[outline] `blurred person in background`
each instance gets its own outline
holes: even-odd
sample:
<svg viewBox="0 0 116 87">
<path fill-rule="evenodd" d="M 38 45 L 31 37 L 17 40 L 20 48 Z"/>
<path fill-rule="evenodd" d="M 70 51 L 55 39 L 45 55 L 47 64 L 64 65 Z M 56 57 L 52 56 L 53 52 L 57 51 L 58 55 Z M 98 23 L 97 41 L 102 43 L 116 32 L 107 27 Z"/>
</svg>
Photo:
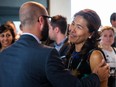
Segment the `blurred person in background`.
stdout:
<svg viewBox="0 0 116 87">
<path fill-rule="evenodd" d="M 49 30 L 49 36 L 50 40 L 51 40 L 55 41 L 49 45 L 53 47 L 59 52 L 59 53 L 61 57 L 61 58 L 65 64 L 65 59 L 66 57 L 65 56 L 70 46 L 68 42 L 67 31 L 66 33 L 67 29 L 67 21 L 66 17 L 65 17 L 61 15 L 56 15 L 52 17 L 51 20 Z"/>
<path fill-rule="evenodd" d="M 14 29 L 15 35 L 15 39 L 18 40 L 21 34 L 22 34 L 21 29 L 20 28 L 20 32 L 17 32 L 16 26 L 15 25 L 13 21 L 9 20 L 4 23 L 4 24 L 9 26 L 12 27 L 13 31 Z"/>
<path fill-rule="evenodd" d="M 112 26 L 114 29 L 115 35 L 114 42 L 112 46 L 115 47 L 116 47 L 116 13 L 115 12 L 111 14 L 110 18 L 110 22 Z"/>
<path fill-rule="evenodd" d="M 108 80 L 108 87 L 115 87 L 116 79 L 116 48 L 114 47 L 112 47 L 112 45 L 114 42 L 115 33 L 113 27 L 107 26 L 103 26 L 101 29 L 100 34 L 101 38 L 100 36 L 100 47 L 103 51 L 107 60 L 106 60 L 110 67 L 110 78 Z"/>
<path fill-rule="evenodd" d="M 10 46 L 11 44 L 15 42 L 15 33 L 13 28 L 7 25 L 1 25 L 0 28 L 0 51 L 2 51 L 6 48 Z"/>
</svg>

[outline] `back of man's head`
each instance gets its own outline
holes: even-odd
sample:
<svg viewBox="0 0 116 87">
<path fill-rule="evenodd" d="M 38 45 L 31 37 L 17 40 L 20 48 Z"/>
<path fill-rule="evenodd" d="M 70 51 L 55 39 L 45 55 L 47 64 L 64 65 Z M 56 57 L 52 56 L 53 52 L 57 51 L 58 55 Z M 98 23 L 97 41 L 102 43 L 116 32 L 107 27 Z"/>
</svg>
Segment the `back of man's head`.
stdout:
<svg viewBox="0 0 116 87">
<path fill-rule="evenodd" d="M 47 11 L 43 5 L 39 3 L 31 1 L 29 1 L 25 3 L 20 7 L 19 14 L 20 20 L 22 25 L 31 25 L 38 21 L 39 16 L 44 15 L 48 15 L 47 12 Z"/>
<path fill-rule="evenodd" d="M 62 34 L 65 34 L 66 33 L 67 25 L 67 21 L 66 17 L 64 17 L 60 15 L 56 15 L 52 17 L 51 20 L 51 25 L 53 28 L 58 27 L 59 27 L 60 30 Z"/>
</svg>

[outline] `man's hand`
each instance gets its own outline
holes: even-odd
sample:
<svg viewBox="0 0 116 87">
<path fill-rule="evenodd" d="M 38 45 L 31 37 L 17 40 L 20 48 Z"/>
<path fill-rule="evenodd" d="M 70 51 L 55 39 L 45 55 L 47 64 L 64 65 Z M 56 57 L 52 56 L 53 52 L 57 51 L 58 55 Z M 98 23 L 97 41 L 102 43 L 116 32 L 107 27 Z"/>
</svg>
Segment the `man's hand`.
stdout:
<svg viewBox="0 0 116 87">
<path fill-rule="evenodd" d="M 101 63 L 93 70 L 93 73 L 97 74 L 101 82 L 108 79 L 110 75 L 109 71 L 110 73 L 110 70 L 109 65 L 105 63 L 104 58 Z"/>
</svg>

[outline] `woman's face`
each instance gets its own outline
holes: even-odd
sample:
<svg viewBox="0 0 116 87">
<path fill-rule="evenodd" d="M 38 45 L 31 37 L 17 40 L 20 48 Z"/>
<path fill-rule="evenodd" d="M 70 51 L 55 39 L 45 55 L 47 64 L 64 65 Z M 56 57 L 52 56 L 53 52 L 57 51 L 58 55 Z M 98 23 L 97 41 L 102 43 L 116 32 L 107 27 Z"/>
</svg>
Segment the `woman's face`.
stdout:
<svg viewBox="0 0 116 87">
<path fill-rule="evenodd" d="M 104 30 L 101 34 L 101 41 L 103 45 L 107 45 L 110 46 L 114 43 L 114 32 L 111 30 Z"/>
<path fill-rule="evenodd" d="M 2 46 L 3 47 L 7 47 L 12 44 L 13 38 L 12 34 L 11 34 L 10 30 L 8 30 L 0 34 L 0 42 Z"/>
<path fill-rule="evenodd" d="M 87 39 L 90 35 L 89 31 L 87 27 L 87 21 L 81 16 L 76 16 L 72 22 L 69 28 L 69 38 L 70 42 L 71 42 L 75 44 L 84 44 Z"/>
</svg>

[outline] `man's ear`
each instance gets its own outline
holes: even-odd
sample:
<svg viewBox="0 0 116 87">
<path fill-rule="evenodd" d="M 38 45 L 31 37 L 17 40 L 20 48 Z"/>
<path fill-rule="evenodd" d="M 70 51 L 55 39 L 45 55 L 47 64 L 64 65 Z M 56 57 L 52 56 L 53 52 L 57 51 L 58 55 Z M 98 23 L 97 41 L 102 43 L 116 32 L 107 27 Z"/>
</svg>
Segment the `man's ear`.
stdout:
<svg viewBox="0 0 116 87">
<path fill-rule="evenodd" d="M 42 16 L 40 16 L 38 20 L 38 21 L 40 25 L 40 29 L 42 29 L 44 24 L 44 20 Z"/>
<path fill-rule="evenodd" d="M 19 25 L 21 26 L 19 26 L 21 31 L 23 31 L 22 26 L 22 24 Z"/>
<path fill-rule="evenodd" d="M 58 32 L 59 32 L 59 27 L 55 27 L 55 31 Z"/>
<path fill-rule="evenodd" d="M 42 16 L 40 16 L 38 20 L 38 23 L 39 21 L 41 25 L 42 24 L 44 23 L 44 20 Z"/>
</svg>

